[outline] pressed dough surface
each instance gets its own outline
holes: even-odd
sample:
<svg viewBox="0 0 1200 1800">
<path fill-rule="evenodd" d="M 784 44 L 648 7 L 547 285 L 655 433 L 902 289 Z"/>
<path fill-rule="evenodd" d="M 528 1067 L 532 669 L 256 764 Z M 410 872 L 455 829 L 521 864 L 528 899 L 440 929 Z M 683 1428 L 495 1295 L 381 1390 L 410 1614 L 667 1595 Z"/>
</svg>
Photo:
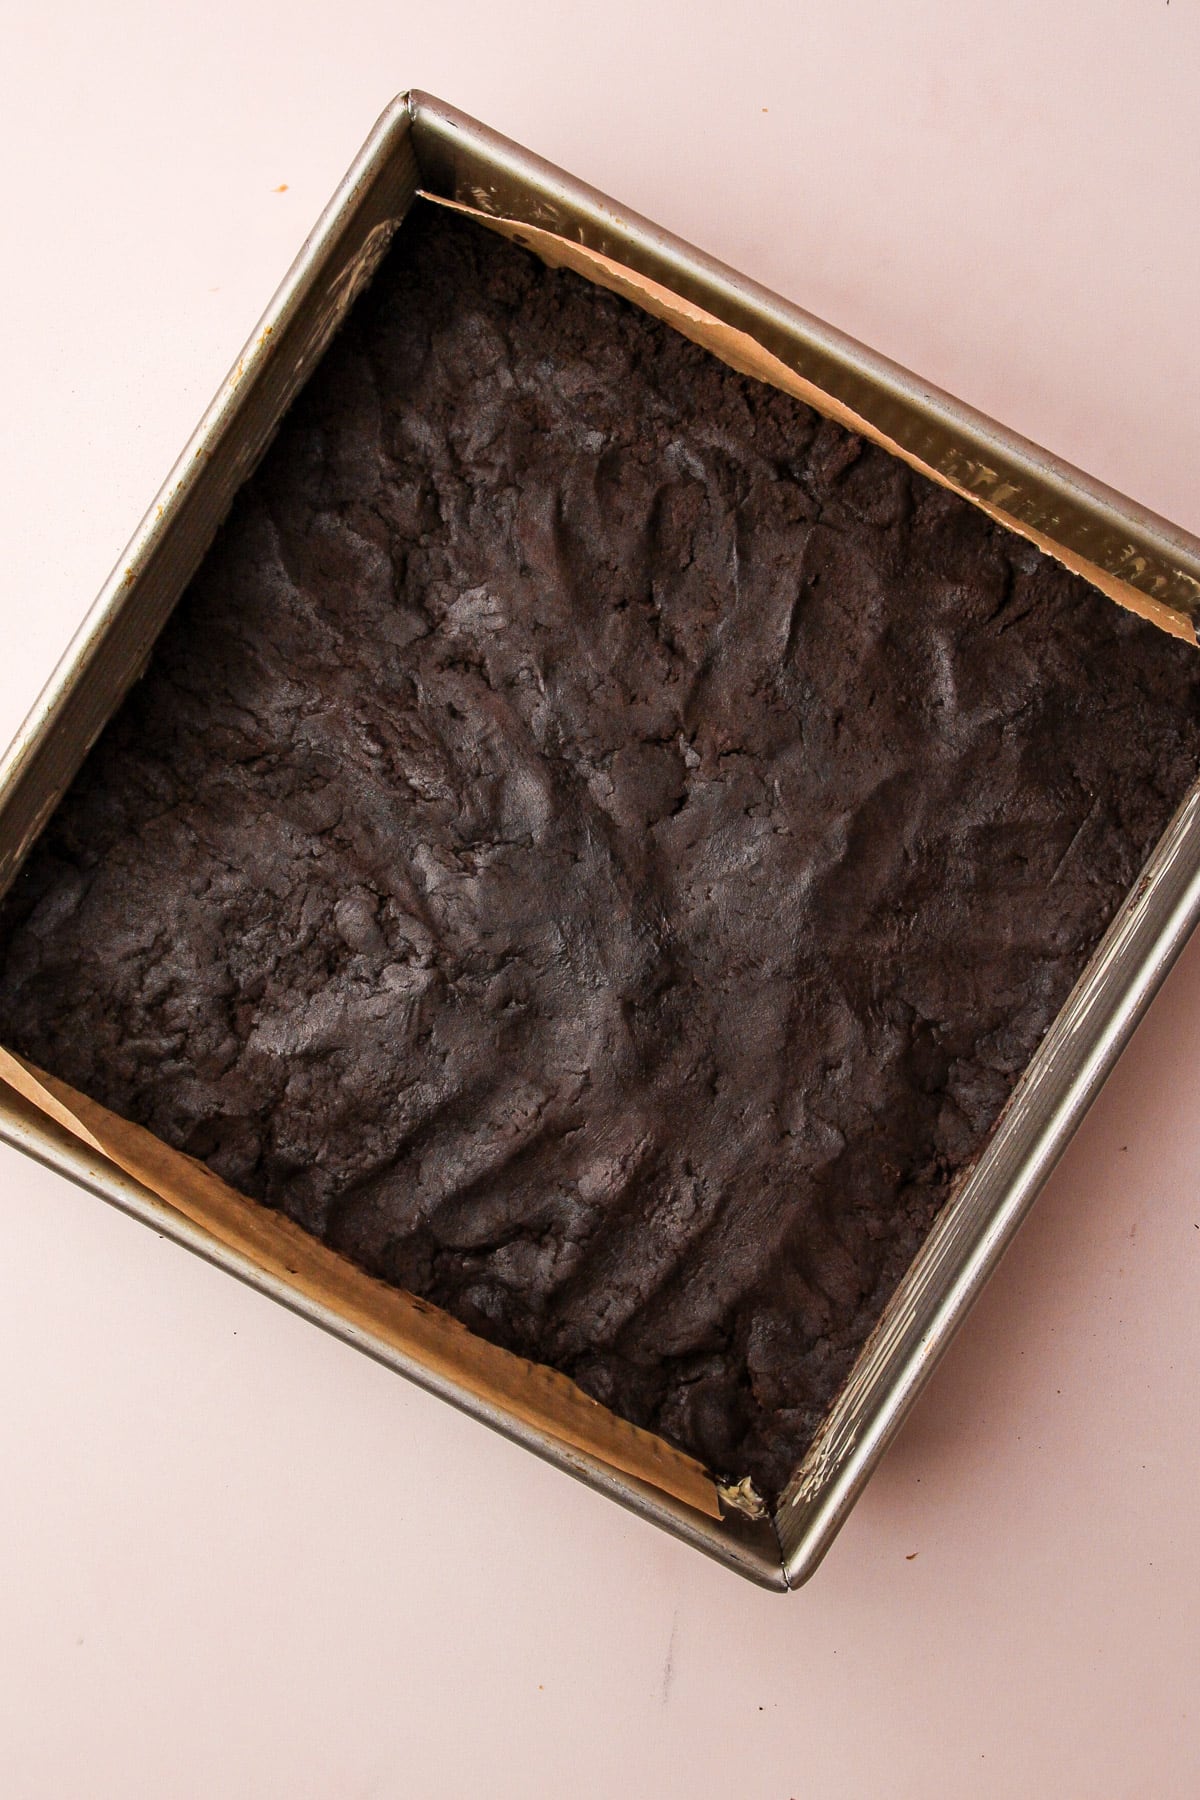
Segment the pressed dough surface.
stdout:
<svg viewBox="0 0 1200 1800">
<path fill-rule="evenodd" d="M 291 1216 L 379 1275 L 430 1297 L 488 1336 L 563 1369 L 604 1402 L 770 1493 L 782 1485 L 886 1299 L 1193 776 L 1200 744 L 1197 656 L 1121 610 L 973 510 L 790 399 L 738 376 L 637 310 L 459 220 L 418 210 L 246 490 L 152 658 L 27 864 L 4 909 L 0 1037 Z"/>
</svg>

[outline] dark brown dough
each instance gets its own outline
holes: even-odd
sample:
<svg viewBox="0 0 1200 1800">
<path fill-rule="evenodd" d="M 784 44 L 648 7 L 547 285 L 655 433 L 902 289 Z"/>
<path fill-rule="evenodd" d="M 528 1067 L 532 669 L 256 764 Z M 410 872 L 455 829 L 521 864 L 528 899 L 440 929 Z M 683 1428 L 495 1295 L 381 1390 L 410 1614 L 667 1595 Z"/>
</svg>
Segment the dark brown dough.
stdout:
<svg viewBox="0 0 1200 1800">
<path fill-rule="evenodd" d="M 33 853 L 3 912 L 0 1037 L 385 1277 L 432 1299 L 487 1336 L 562 1369 L 619 1412 L 773 1494 L 798 1459 L 869 1329 L 1194 775 L 1200 743 L 1200 661 L 963 504 L 782 394 L 743 378 L 634 308 L 464 222 L 418 209 L 237 505 L 151 660 Z"/>
</svg>

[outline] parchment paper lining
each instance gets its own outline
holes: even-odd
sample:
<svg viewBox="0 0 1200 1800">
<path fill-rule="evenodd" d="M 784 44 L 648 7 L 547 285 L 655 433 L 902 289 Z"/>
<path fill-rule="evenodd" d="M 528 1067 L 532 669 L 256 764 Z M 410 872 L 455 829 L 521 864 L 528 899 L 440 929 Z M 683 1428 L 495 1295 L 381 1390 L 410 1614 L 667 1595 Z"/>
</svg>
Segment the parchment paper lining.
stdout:
<svg viewBox="0 0 1200 1800">
<path fill-rule="evenodd" d="M 0 1047 L 0 1078 L 38 1109 L 224 1245 L 240 1253 L 298 1293 L 322 1302 L 348 1321 L 518 1419 L 546 1430 L 560 1441 L 666 1493 L 712 1518 L 722 1516 L 715 1483 L 700 1463 L 654 1435 L 618 1417 L 561 1374 L 485 1341 L 436 1306 L 373 1278 L 286 1218 L 235 1191 L 205 1166 Z"/>
<path fill-rule="evenodd" d="M 539 226 L 491 213 L 422 189 L 419 197 L 469 218 L 534 253 L 550 267 L 566 267 L 650 312 L 739 372 L 773 385 L 852 431 L 863 436 L 1014 531 L 1123 606 L 1192 645 L 1197 643 L 1196 629 L 1187 614 L 1152 597 L 1013 514 L 943 468 L 927 463 L 876 425 L 797 372 L 748 333 L 731 326 L 665 286 L 598 251 Z"/>
<path fill-rule="evenodd" d="M 490 1344 L 437 1307 L 371 1277 L 284 1216 L 235 1191 L 205 1166 L 0 1047 L 0 1080 L 111 1164 L 131 1176 L 179 1214 L 298 1293 L 318 1301 L 344 1319 L 472 1394 L 612 1467 L 666 1493 L 711 1518 L 723 1516 L 716 1483 L 700 1463 L 664 1440 L 621 1419 L 558 1372 Z M 421 197 L 470 218 L 531 251 L 550 267 L 566 267 L 650 312 L 739 372 L 774 386 L 883 448 L 1018 533 L 1123 606 L 1191 644 L 1198 642 L 1192 620 L 1064 546 L 902 446 L 883 430 L 787 365 L 750 334 L 729 325 L 670 289 L 606 255 L 533 224 L 495 215 L 424 190 Z"/>
</svg>

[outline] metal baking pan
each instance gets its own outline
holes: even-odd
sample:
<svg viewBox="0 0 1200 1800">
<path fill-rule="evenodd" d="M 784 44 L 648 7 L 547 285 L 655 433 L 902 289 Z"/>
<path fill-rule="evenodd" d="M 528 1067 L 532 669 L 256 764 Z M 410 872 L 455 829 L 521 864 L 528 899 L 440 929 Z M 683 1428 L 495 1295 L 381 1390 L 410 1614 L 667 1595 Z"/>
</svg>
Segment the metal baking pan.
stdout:
<svg viewBox="0 0 1200 1800">
<path fill-rule="evenodd" d="M 755 343 L 839 409 L 872 422 L 874 435 L 1185 637 L 1200 614 L 1200 543 L 443 103 L 413 92 L 389 106 L 305 246 L 0 766 L 0 892 L 4 888 L 138 673 L 239 488 L 374 268 L 418 191 L 532 228 L 620 266 L 669 302 L 678 301 Z M 974 1169 L 957 1188 L 903 1279 L 771 1518 L 749 1518 L 732 1505 L 714 1520 L 491 1404 L 216 1241 L 0 1082 L 0 1136 L 500 1430 L 506 1435 L 763 1586 L 784 1591 L 808 1579 L 1085 1112 L 1200 914 L 1200 782 L 1183 803 L 1018 1086 Z"/>
</svg>

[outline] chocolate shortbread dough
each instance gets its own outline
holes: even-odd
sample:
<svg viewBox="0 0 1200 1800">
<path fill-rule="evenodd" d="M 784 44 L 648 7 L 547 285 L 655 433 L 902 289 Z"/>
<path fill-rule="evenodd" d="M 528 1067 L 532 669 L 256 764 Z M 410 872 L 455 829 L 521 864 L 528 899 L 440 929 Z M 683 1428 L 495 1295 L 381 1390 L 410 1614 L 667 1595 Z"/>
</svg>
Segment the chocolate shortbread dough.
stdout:
<svg viewBox="0 0 1200 1800">
<path fill-rule="evenodd" d="M 1194 776 L 1200 751 L 1200 659 L 958 500 L 788 397 L 739 375 L 635 307 L 421 202 L 241 497 L 134 688 L 36 846 L 2 913 L 0 1038 L 298 1222 L 378 1276 L 431 1299 L 489 1338 L 562 1370 L 619 1413 L 773 1495 L 799 1458 L 877 1316 Z"/>
</svg>

